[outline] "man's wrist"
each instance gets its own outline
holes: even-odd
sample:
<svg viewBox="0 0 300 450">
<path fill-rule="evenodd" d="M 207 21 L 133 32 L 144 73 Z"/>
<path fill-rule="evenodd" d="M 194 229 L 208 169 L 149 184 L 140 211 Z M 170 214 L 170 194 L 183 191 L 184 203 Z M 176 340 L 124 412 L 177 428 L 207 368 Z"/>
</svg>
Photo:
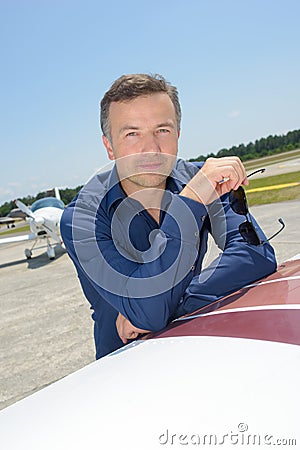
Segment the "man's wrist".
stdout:
<svg viewBox="0 0 300 450">
<path fill-rule="evenodd" d="M 180 195 L 188 198 L 203 204 L 200 197 L 196 194 L 195 190 L 191 189 L 187 184 L 180 193 Z"/>
<path fill-rule="evenodd" d="M 204 205 L 208 205 L 218 198 L 218 195 L 213 184 L 204 174 L 201 178 L 201 174 L 197 174 L 197 178 L 193 178 L 184 188 L 179 195 L 181 195 L 196 201 Z"/>
</svg>

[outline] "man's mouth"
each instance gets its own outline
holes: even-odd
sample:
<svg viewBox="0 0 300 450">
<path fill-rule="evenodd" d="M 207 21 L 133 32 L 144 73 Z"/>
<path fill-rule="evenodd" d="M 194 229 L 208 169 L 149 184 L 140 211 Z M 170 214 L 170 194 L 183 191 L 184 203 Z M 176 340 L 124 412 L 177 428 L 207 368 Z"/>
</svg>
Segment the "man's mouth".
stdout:
<svg viewBox="0 0 300 450">
<path fill-rule="evenodd" d="M 143 162 L 138 164 L 138 169 L 139 169 L 143 171 L 151 171 L 156 172 L 161 168 L 162 164 L 161 162 Z"/>
</svg>

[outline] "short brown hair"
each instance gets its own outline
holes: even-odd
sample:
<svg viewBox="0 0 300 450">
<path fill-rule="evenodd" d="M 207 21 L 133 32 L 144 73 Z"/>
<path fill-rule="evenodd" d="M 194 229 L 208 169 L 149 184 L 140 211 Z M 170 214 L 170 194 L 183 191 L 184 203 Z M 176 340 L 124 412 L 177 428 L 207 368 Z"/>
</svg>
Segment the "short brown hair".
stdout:
<svg viewBox="0 0 300 450">
<path fill-rule="evenodd" d="M 101 102 L 101 106 L 100 121 L 103 134 L 111 141 L 109 118 L 109 110 L 111 102 L 118 102 L 129 101 L 138 97 L 162 92 L 166 93 L 170 97 L 175 109 L 178 130 L 180 129 L 181 115 L 181 109 L 178 97 L 178 92 L 176 87 L 171 85 L 164 77 L 158 74 L 153 75 L 143 74 L 132 74 L 128 75 L 124 75 L 116 80 L 105 94 Z"/>
</svg>

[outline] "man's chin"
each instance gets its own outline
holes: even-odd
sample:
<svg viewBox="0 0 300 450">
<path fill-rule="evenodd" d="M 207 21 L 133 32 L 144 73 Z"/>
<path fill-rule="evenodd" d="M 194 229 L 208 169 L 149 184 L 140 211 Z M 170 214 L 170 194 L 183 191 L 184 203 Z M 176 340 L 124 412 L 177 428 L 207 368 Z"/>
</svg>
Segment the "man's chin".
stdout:
<svg viewBox="0 0 300 450">
<path fill-rule="evenodd" d="M 156 187 L 157 188 L 164 188 L 165 186 L 167 176 L 165 175 L 154 173 L 148 172 L 150 173 L 145 173 L 137 175 L 130 176 L 128 179 L 130 182 L 141 187 L 150 188 Z"/>
</svg>

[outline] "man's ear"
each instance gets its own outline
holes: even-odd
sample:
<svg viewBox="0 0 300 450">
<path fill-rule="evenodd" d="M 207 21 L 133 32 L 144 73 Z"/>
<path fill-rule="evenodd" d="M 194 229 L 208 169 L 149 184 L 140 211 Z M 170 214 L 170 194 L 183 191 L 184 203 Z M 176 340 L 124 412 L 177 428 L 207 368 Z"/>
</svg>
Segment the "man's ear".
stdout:
<svg viewBox="0 0 300 450">
<path fill-rule="evenodd" d="M 182 130 L 178 129 L 178 139 L 180 136 L 180 131 Z"/>
<path fill-rule="evenodd" d="M 110 160 L 114 160 L 115 158 L 112 146 L 110 142 L 106 136 L 104 135 L 103 134 L 102 139 L 103 143 L 107 151 L 108 156 Z"/>
</svg>

